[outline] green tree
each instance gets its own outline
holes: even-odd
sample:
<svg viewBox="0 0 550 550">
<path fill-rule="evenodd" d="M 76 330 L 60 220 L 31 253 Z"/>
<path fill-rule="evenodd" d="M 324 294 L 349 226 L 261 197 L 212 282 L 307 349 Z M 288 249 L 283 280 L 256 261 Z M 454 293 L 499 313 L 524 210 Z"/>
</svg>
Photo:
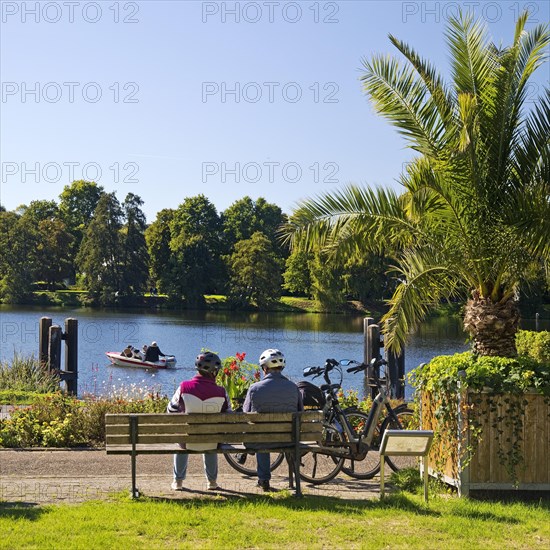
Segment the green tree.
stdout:
<svg viewBox="0 0 550 550">
<path fill-rule="evenodd" d="M 132 193 L 128 193 L 122 206 L 126 221 L 121 231 L 123 255 L 122 276 L 121 291 L 127 296 L 131 296 L 142 295 L 146 287 L 148 276 L 149 266 L 148 268 L 149 258 L 145 237 L 146 219 L 144 214 L 141 209 L 143 202 L 140 197 Z"/>
<path fill-rule="evenodd" d="M 0 210 L 0 300 L 7 303 L 18 303 L 26 301 L 32 292 L 32 285 L 34 281 L 35 254 L 38 238 L 36 231 L 29 219 L 18 215 L 14 212 L 9 212 Z"/>
<path fill-rule="evenodd" d="M 71 276 L 73 263 L 67 252 L 72 249 L 75 238 L 68 232 L 64 222 L 59 219 L 46 219 L 39 222 L 37 230 L 38 234 L 38 241 L 36 251 L 36 263 L 34 273 L 36 280 L 47 281 L 49 289 L 54 289 L 56 284 Z"/>
<path fill-rule="evenodd" d="M 355 258 L 350 258 L 345 264 L 343 270 L 343 275 L 345 292 L 353 299 L 359 300 L 364 303 L 372 301 L 380 301 L 391 297 L 393 287 L 390 280 L 386 274 L 390 267 L 388 262 L 383 254 L 371 253 L 359 255 Z"/>
<path fill-rule="evenodd" d="M 378 55 L 364 61 L 363 83 L 376 111 L 389 120 L 407 140 L 409 146 L 419 154 L 400 177 L 404 192 L 350 186 L 338 192 L 305 202 L 295 214 L 287 233 L 291 237 L 348 256 L 362 249 L 378 250 L 382 242 L 392 253 L 399 281 L 383 320 L 386 346 L 399 351 L 411 330 L 441 298 L 470 295 L 465 307 L 464 323 L 473 338 L 475 352 L 484 355 L 514 356 L 519 317 L 516 295 L 521 282 L 530 276 L 532 261 L 548 261 L 550 249 L 550 184 L 549 179 L 550 93 L 547 89 L 529 110 L 526 105 L 528 85 L 533 73 L 546 61 L 549 38 L 548 27 L 540 25 L 526 31 L 527 13 L 517 20 L 513 43 L 508 48 L 491 44 L 485 28 L 466 14 L 450 20 L 446 34 L 451 60 L 451 83 L 446 83 L 431 64 L 421 58 L 412 48 L 390 35 L 391 42 L 407 60 L 403 66 L 399 59 Z"/>
<path fill-rule="evenodd" d="M 94 298 L 104 304 L 113 303 L 123 284 L 124 249 L 121 240 L 121 233 L 123 214 L 120 204 L 114 193 L 104 193 L 99 200 L 98 204 L 84 236 L 77 258 L 77 264 L 81 273 L 83 273 L 86 288 Z"/>
<path fill-rule="evenodd" d="M 275 249 L 281 253 L 288 254 L 286 248 L 281 245 L 277 233 L 281 225 L 286 221 L 286 217 L 276 204 L 268 203 L 264 198 L 260 197 L 255 201 L 246 195 L 228 207 L 221 215 L 224 251 L 228 253 L 232 252 L 236 243 L 241 240 L 248 239 L 257 231 L 264 233 L 271 241 Z"/>
<path fill-rule="evenodd" d="M 285 270 L 283 275 L 284 281 L 283 288 L 296 295 L 309 296 L 311 293 L 312 284 L 310 264 L 313 258 L 313 254 L 296 249 L 289 256 L 285 262 Z"/>
<path fill-rule="evenodd" d="M 196 306 L 204 304 L 204 294 L 215 290 L 221 268 L 220 249 L 220 221 L 215 206 L 203 195 L 199 195 L 184 200 L 175 212 L 170 223 L 170 246 L 174 259 L 174 267 L 171 271 L 170 293 L 177 297 L 183 297 L 189 306 Z"/>
<path fill-rule="evenodd" d="M 76 232 L 80 232 L 81 238 L 96 209 L 100 198 L 104 193 L 104 188 L 93 182 L 82 180 L 75 180 L 70 185 L 66 185 L 60 195 L 60 202 L 59 207 L 63 218 L 68 228 Z"/>
<path fill-rule="evenodd" d="M 171 232 L 170 227 L 176 210 L 170 209 L 164 209 L 157 213 L 157 217 L 155 221 L 147 227 L 145 234 L 150 261 L 149 263 L 150 277 L 154 285 L 163 293 L 172 294 L 172 282 L 175 276 L 176 268 L 175 259 L 170 247 L 171 237 Z"/>
<path fill-rule="evenodd" d="M 248 239 L 242 240 L 236 243 L 234 251 L 229 260 L 230 276 L 230 300 L 237 305 L 255 305 L 259 307 L 267 307 L 281 296 L 281 282 L 282 262 L 276 253 L 270 240 L 261 232 L 256 232 Z"/>
<path fill-rule="evenodd" d="M 36 226 L 43 220 L 49 220 L 58 219 L 60 216 L 60 212 L 58 204 L 52 200 L 34 200 L 28 205 L 22 205 L 17 208 L 17 212 L 26 218 Z"/>
<path fill-rule="evenodd" d="M 97 206 L 100 198 L 104 192 L 103 187 L 96 184 L 97 183 L 83 180 L 75 180 L 70 185 L 66 185 L 60 195 L 59 209 L 61 218 L 64 222 L 68 230 L 74 237 L 73 243 L 68 251 L 70 257 L 76 260 L 77 254 L 81 246 L 87 227 L 91 220 Z M 77 270 L 76 263 L 72 265 L 73 277 Z"/>
<path fill-rule="evenodd" d="M 325 311 L 331 311 L 340 309 L 345 303 L 345 295 L 344 280 L 342 276 L 342 271 L 341 262 L 330 257 L 324 252 L 317 250 L 314 254 L 310 266 L 312 285 L 311 289 L 313 297 Z"/>
<path fill-rule="evenodd" d="M 36 236 L 36 248 L 33 256 L 34 262 L 33 271 L 35 280 L 46 281 L 50 289 L 54 289 L 56 284 L 60 283 L 71 275 L 72 261 L 70 254 L 75 240 L 68 230 L 65 224 L 60 218 L 60 209 L 55 201 L 45 200 L 34 200 L 28 206 L 22 205 L 17 209 L 21 214 L 21 219 L 29 224 Z"/>
</svg>

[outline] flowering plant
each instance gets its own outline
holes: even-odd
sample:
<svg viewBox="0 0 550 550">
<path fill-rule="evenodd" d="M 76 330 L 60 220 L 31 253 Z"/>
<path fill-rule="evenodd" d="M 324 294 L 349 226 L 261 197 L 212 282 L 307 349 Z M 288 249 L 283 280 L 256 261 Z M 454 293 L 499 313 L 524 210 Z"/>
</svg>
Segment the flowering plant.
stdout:
<svg viewBox="0 0 550 550">
<path fill-rule="evenodd" d="M 242 405 L 242 402 L 250 385 L 260 379 L 260 370 L 258 365 L 250 363 L 245 359 L 247 353 L 236 353 L 235 356 L 231 356 L 222 360 L 222 368 L 218 377 L 219 382 L 224 386 L 232 403 L 233 408 L 237 408 Z"/>
</svg>

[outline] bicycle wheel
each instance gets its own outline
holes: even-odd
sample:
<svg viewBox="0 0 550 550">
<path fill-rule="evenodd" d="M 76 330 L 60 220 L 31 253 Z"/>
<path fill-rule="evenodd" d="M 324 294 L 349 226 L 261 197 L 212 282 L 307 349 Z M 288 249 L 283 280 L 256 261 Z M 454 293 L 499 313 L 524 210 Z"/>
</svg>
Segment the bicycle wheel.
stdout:
<svg viewBox="0 0 550 550">
<path fill-rule="evenodd" d="M 378 452 L 379 443 L 375 444 L 379 436 L 379 431 L 377 427 L 373 441 L 373 445 L 366 455 L 364 459 L 360 460 L 345 459 L 341 470 L 346 474 L 357 479 L 371 479 L 380 471 L 380 456 Z M 349 424 L 354 430 L 355 437 L 359 437 L 365 426 L 368 418 L 368 415 L 360 411 L 344 411 L 345 416 Z"/>
<path fill-rule="evenodd" d="M 301 456 L 300 463 L 300 477 L 305 481 L 314 484 L 321 484 L 332 480 L 341 470 L 344 460 L 342 457 L 337 457 L 315 452 L 307 452 Z M 333 425 L 324 425 L 323 438 L 323 444 L 332 447 L 338 447 L 344 443 L 344 438 L 338 429 Z"/>
<path fill-rule="evenodd" d="M 234 469 L 243 474 L 249 476 L 255 476 L 257 473 L 257 468 L 255 456 L 255 453 L 251 452 L 241 452 L 243 453 L 223 454 L 226 460 Z M 284 461 L 284 453 L 272 453 L 271 456 L 270 470 L 273 471 Z"/>
<path fill-rule="evenodd" d="M 395 411 L 398 421 L 397 422 L 388 416 L 384 421 L 381 428 L 382 435 L 387 429 L 398 430 L 417 429 L 417 421 L 414 413 L 411 409 L 403 408 L 403 409 Z M 418 457 L 410 456 L 386 456 L 386 462 L 392 470 L 397 471 L 407 468 L 414 467 L 418 464 Z"/>
</svg>

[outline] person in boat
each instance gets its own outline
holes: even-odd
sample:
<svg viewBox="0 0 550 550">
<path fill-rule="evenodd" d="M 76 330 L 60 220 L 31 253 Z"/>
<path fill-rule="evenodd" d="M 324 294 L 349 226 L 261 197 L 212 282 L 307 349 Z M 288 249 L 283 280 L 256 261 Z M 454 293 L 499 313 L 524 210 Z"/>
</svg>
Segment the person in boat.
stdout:
<svg viewBox="0 0 550 550">
<path fill-rule="evenodd" d="M 133 348 L 133 357 L 140 360 L 140 361 L 144 361 L 145 355 L 139 349 L 135 348 Z"/>
<path fill-rule="evenodd" d="M 150 362 L 155 362 L 159 361 L 160 357 L 165 357 L 167 354 L 162 353 L 156 341 L 153 341 L 146 351 L 144 360 Z"/>
<path fill-rule="evenodd" d="M 128 345 L 121 353 L 122 356 L 127 357 L 134 357 L 134 349 L 132 345 Z"/>
<path fill-rule="evenodd" d="M 195 367 L 198 372 L 191 380 L 182 382 L 174 394 L 167 407 L 167 413 L 206 413 L 231 412 L 231 405 L 227 392 L 224 387 L 216 385 L 216 377 L 221 367 L 221 361 L 218 355 L 211 352 L 204 352 L 196 356 Z M 203 461 L 208 490 L 215 490 L 219 488 L 217 483 L 218 465 L 218 454 L 203 453 Z M 173 481 L 171 486 L 172 490 L 181 490 L 183 486 L 183 481 L 186 477 L 189 454 L 174 454 Z M 215 444 L 186 444 L 189 450 L 205 451 L 217 448 Z"/>
</svg>

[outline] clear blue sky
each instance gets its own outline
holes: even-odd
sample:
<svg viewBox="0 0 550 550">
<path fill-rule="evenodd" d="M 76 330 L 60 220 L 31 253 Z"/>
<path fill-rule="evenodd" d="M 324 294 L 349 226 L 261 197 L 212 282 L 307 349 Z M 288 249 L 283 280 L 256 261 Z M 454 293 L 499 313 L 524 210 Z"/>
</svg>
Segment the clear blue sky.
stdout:
<svg viewBox="0 0 550 550">
<path fill-rule="evenodd" d="M 262 196 L 289 212 L 298 200 L 351 182 L 392 186 L 411 154 L 392 126 L 374 114 L 360 87 L 361 59 L 375 52 L 392 52 L 388 32 L 408 42 L 445 71 L 448 66 L 443 34 L 447 19 L 460 4 L 473 10 L 486 21 L 496 43 L 510 43 L 517 12 L 528 6 L 533 13 L 533 21 L 549 22 L 549 2 L 412 2 L 402 1 L 198 2 L 193 1 L 105 2 L 61 2 L 2 2 L 0 66 L 2 86 L 0 152 L 2 171 L 0 202 L 9 210 L 35 199 L 55 199 L 71 179 L 94 179 L 122 200 L 128 191 L 141 195 L 149 223 L 161 208 L 176 207 L 185 197 L 204 192 L 220 211 L 245 195 Z M 532 97 L 549 81 L 548 64 L 539 74 L 530 93 Z"/>
</svg>

